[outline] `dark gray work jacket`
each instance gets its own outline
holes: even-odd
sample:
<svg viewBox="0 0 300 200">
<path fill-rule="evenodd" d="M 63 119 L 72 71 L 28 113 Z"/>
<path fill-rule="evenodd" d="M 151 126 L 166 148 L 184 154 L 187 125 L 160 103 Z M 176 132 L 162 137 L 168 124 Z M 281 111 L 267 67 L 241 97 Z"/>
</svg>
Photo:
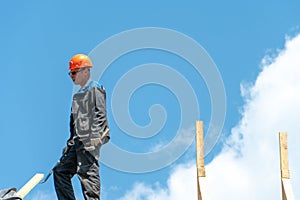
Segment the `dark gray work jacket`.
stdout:
<svg viewBox="0 0 300 200">
<path fill-rule="evenodd" d="M 79 140 L 87 151 L 93 151 L 98 149 L 110 139 L 109 132 L 104 136 L 103 134 L 108 127 L 108 123 L 106 113 L 106 94 L 105 89 L 101 86 L 99 86 L 97 82 L 93 81 L 89 81 L 86 85 L 76 93 L 73 96 L 72 107 L 72 111 L 70 119 L 70 130 L 71 136 L 68 142 L 72 140 Z"/>
</svg>

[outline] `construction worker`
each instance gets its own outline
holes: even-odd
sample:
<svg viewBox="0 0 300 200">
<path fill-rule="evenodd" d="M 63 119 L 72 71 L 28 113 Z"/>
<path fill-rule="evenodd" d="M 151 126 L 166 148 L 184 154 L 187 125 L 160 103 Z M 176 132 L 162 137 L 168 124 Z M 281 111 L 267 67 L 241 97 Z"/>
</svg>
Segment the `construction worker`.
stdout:
<svg viewBox="0 0 300 200">
<path fill-rule="evenodd" d="M 74 84 L 82 86 L 81 87 L 78 92 L 73 95 L 72 108 L 70 119 L 70 137 L 67 142 L 67 146 L 63 150 L 64 155 L 58 164 L 54 169 L 54 181 L 55 189 L 57 194 L 58 200 L 75 200 L 71 179 L 76 174 L 77 174 L 81 183 L 83 193 L 85 200 L 100 200 L 100 186 L 99 163 L 100 149 L 102 145 L 108 142 L 110 138 L 106 113 L 106 93 L 103 87 L 96 82 L 90 79 L 90 69 L 93 65 L 89 57 L 83 54 L 77 54 L 69 61 L 69 74 Z"/>
</svg>

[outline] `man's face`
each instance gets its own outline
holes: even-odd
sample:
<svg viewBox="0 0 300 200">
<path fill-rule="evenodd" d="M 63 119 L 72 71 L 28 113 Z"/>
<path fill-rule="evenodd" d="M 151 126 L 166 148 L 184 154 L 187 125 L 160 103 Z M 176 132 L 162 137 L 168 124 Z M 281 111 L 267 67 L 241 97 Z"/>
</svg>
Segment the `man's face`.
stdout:
<svg viewBox="0 0 300 200">
<path fill-rule="evenodd" d="M 69 72 L 69 74 L 72 80 L 75 85 L 79 85 L 83 86 L 85 84 L 87 77 L 87 73 L 88 69 L 86 68 L 78 68 L 80 69 L 76 69 Z"/>
</svg>

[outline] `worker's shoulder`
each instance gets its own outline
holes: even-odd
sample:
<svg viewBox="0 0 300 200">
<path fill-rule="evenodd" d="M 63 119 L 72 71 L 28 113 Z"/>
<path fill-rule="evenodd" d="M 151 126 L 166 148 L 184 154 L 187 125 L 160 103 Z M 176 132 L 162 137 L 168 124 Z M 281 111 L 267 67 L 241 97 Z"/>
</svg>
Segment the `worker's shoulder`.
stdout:
<svg viewBox="0 0 300 200">
<path fill-rule="evenodd" d="M 102 85 L 98 82 L 96 81 L 92 81 L 90 85 L 91 88 L 94 88 L 104 93 L 105 93 L 105 89 L 103 85 Z"/>
</svg>

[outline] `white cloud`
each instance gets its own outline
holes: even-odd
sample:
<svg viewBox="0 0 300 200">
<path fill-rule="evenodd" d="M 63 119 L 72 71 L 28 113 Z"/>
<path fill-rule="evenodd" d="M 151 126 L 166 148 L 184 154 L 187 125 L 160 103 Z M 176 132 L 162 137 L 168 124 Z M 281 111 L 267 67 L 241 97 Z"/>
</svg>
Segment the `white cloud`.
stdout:
<svg viewBox="0 0 300 200">
<path fill-rule="evenodd" d="M 245 103 L 243 108 L 241 121 L 233 128 L 231 137 L 227 139 L 227 144 L 219 155 L 206 167 L 208 186 L 212 200 L 226 199 L 237 200 L 250 200 L 281 199 L 280 171 L 279 158 L 279 142 L 278 135 L 279 131 L 288 131 L 289 160 L 291 175 L 291 180 L 296 199 L 300 199 L 300 195 L 297 190 L 300 186 L 300 162 L 299 158 L 300 122 L 300 34 L 297 37 L 287 40 L 284 50 L 279 51 L 278 55 L 272 58 L 266 57 L 262 62 L 263 67 L 261 72 L 252 86 L 242 86 L 241 90 Z M 139 200 L 143 199 L 152 200 L 160 200 L 197 199 L 196 194 L 196 172 L 195 165 L 178 165 L 170 176 L 167 183 L 167 188 L 162 188 L 157 184 L 153 186 L 146 185 L 142 183 L 137 183 L 132 190 L 127 192 L 120 200 Z"/>
<path fill-rule="evenodd" d="M 300 137 L 299 133 L 300 103 L 300 35 L 287 41 L 285 49 L 279 52 L 278 56 L 272 59 L 266 57 L 263 61 L 264 66 L 253 86 L 247 88 L 242 86 L 242 92 L 244 96 L 246 104 L 244 106 L 242 119 L 238 125 L 232 129 L 232 137 L 228 140 L 229 146 L 207 166 L 207 171 L 210 191 L 212 199 L 234 199 L 238 200 L 257 199 L 281 199 L 280 171 L 279 158 L 279 142 L 278 135 L 279 131 L 287 131 L 288 133 L 290 166 L 292 182 L 295 195 L 299 197 L 295 189 L 300 187 L 300 176 L 296 174 L 296 170 L 300 170 L 300 162 L 296 155 L 300 150 L 299 145 Z"/>
</svg>

